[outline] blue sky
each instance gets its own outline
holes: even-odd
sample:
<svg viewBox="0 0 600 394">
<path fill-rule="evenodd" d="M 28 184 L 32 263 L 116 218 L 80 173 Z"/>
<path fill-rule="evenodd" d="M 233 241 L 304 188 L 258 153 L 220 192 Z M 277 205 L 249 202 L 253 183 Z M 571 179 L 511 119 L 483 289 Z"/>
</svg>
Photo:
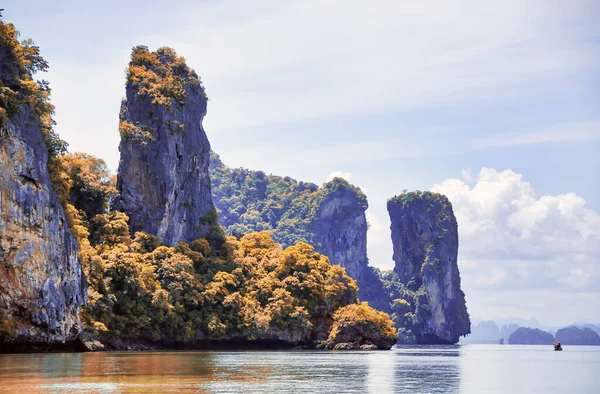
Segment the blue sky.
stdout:
<svg viewBox="0 0 600 394">
<path fill-rule="evenodd" d="M 322 184 L 332 173 L 343 174 L 366 192 L 369 200 L 369 256 L 371 264 L 384 268 L 393 267 L 386 199 L 406 189 L 434 189 L 450 196 L 459 220 L 460 251 L 459 264 L 470 313 L 479 318 L 536 316 L 543 323 L 556 326 L 577 320 L 600 321 L 600 93 L 600 29 L 594 15 L 600 15 L 600 5 L 593 1 L 455 1 L 451 2 L 397 1 L 336 1 L 179 1 L 175 7 L 159 1 L 57 2 L 14 0 L 4 3 L 4 18 L 39 45 L 52 70 L 43 77 L 52 83 L 58 133 L 69 142 L 71 151 L 84 151 L 104 158 L 114 171 L 118 163 L 118 109 L 124 93 L 124 72 L 133 45 L 172 46 L 200 74 L 210 99 L 205 127 L 213 148 L 230 166 L 242 166 Z"/>
</svg>

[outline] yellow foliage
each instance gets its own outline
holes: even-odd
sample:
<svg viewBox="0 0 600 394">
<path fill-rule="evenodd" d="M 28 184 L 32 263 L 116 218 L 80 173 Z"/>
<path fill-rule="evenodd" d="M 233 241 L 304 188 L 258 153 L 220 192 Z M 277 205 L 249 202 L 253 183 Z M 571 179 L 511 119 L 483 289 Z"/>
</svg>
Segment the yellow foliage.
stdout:
<svg viewBox="0 0 600 394">
<path fill-rule="evenodd" d="M 397 339 L 397 334 L 392 322 L 388 314 L 371 308 L 366 302 L 355 304 L 351 304 L 341 308 L 336 311 L 333 316 L 334 320 L 329 337 L 332 342 L 337 337 L 342 326 L 355 326 L 368 327 L 377 332 L 378 336 L 393 338 L 394 343 Z"/>
<path fill-rule="evenodd" d="M 133 50 L 127 73 L 127 83 L 134 87 L 139 96 L 152 98 L 152 103 L 156 105 L 163 105 L 170 108 L 173 100 L 182 106 L 185 102 L 187 89 L 200 87 L 205 95 L 204 90 L 195 72 L 187 66 L 183 57 L 179 57 L 172 48 L 160 48 L 155 52 L 150 52 L 146 46 L 136 46 Z"/>
</svg>

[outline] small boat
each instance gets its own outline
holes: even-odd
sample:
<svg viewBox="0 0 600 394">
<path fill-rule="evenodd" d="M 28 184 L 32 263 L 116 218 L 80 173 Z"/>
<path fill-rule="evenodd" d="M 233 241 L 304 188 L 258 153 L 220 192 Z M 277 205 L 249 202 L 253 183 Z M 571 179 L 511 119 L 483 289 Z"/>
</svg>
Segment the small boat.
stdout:
<svg viewBox="0 0 600 394">
<path fill-rule="evenodd" d="M 563 350 L 561 345 L 560 342 L 555 342 L 554 345 L 554 350 L 557 351 L 561 351 Z"/>
</svg>

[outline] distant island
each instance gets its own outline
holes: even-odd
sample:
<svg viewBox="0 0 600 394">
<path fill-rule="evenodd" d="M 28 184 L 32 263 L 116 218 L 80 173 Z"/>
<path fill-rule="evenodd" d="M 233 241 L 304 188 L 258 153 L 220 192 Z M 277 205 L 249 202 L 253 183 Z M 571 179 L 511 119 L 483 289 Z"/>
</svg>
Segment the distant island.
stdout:
<svg viewBox="0 0 600 394">
<path fill-rule="evenodd" d="M 587 327 L 581 328 L 575 326 L 571 326 L 559 330 L 556 332 L 555 339 L 563 345 L 587 345 L 600 346 L 600 336 L 598 333 Z"/>
<path fill-rule="evenodd" d="M 527 344 L 532 345 L 552 345 L 554 341 L 554 336 L 547 332 L 537 329 L 533 329 L 524 327 L 520 327 L 512 333 L 510 335 L 508 338 L 508 344 L 516 344 L 523 345 Z"/>
<path fill-rule="evenodd" d="M 537 344 L 536 341 L 539 341 L 540 332 L 551 335 L 555 340 L 567 345 L 596 345 L 600 344 L 600 327 L 589 324 L 585 324 L 573 325 L 562 328 L 555 331 L 550 328 L 541 329 L 534 327 L 521 327 L 515 323 L 503 324 L 501 328 L 497 325 L 496 321 L 481 321 L 472 327 L 471 334 L 461 339 L 460 344 Z M 527 324 L 535 323 L 539 327 L 545 327 L 534 319 L 527 321 L 520 319 L 497 319 L 500 321 L 517 321 Z M 510 339 L 511 334 L 522 328 L 522 330 Z M 547 343 L 547 335 L 543 335 L 546 340 Z"/>
</svg>

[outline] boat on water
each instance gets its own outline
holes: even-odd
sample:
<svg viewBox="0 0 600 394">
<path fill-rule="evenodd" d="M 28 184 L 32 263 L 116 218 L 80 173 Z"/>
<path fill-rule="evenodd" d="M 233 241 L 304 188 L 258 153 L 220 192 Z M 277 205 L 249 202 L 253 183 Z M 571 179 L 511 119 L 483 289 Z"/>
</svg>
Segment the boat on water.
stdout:
<svg viewBox="0 0 600 394">
<path fill-rule="evenodd" d="M 557 351 L 561 351 L 563 350 L 561 345 L 560 342 L 554 342 L 554 350 Z"/>
</svg>

